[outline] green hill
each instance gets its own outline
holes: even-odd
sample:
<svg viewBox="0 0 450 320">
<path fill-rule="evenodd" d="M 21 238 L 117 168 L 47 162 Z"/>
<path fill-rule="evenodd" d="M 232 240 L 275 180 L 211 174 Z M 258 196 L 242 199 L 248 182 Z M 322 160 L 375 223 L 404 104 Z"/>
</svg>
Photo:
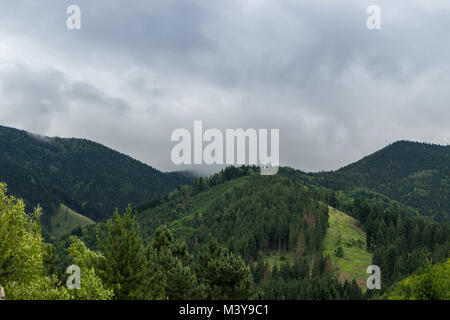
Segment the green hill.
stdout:
<svg viewBox="0 0 450 320">
<path fill-rule="evenodd" d="M 325 233 L 328 216 L 328 211 L 326 207 L 313 199 L 309 191 L 302 185 L 286 178 L 278 176 L 261 176 L 255 171 L 250 171 L 238 177 L 223 181 L 225 174 L 217 174 L 208 180 L 201 179 L 206 185 L 179 188 L 170 194 L 164 203 L 158 206 L 141 210 L 136 216 L 144 235 L 151 235 L 158 225 L 167 224 L 177 237 L 182 238 L 195 251 L 197 243 L 206 243 L 209 239 L 214 238 L 233 251 L 239 253 L 247 260 L 256 258 L 259 251 L 266 253 L 273 251 L 280 253 L 296 250 L 299 235 L 311 240 L 301 251 L 317 251 Z M 214 180 L 218 177 L 222 180 L 219 184 Z"/>
<path fill-rule="evenodd" d="M 329 206 L 329 227 L 324 242 L 324 255 L 330 255 L 333 266 L 337 272 L 341 281 L 346 279 L 350 281 L 355 279 L 360 286 L 366 287 L 366 280 L 369 276 L 366 272 L 368 266 L 372 264 L 372 254 L 366 250 L 366 234 L 361 228 L 357 220 Z M 338 248 L 342 248 L 342 256 L 337 255 Z"/>
<path fill-rule="evenodd" d="M 280 174 L 297 178 L 305 184 L 328 188 L 335 191 L 342 191 L 352 197 L 360 196 L 365 198 L 376 199 L 388 206 L 395 207 L 413 216 L 418 215 L 429 217 L 436 221 L 450 221 L 450 146 L 445 146 L 405 141 L 398 141 L 356 162 L 346 166 L 336 171 L 313 173 L 306 173 L 288 168 L 280 168 Z"/>
<path fill-rule="evenodd" d="M 65 205 L 61 204 L 56 214 L 51 217 L 49 227 L 48 225 L 48 230 L 55 238 L 59 238 L 63 235 L 68 233 L 78 226 L 83 227 L 91 225 L 96 223 L 94 221 L 72 210 Z"/>
<path fill-rule="evenodd" d="M 159 195 L 167 194 L 174 189 L 177 185 L 190 183 L 192 179 L 180 174 L 163 173 L 130 157 L 94 142 L 82 139 L 74 139 L 52 138 L 34 135 L 24 131 L 0 126 L 0 181 L 7 183 L 9 191 L 15 196 L 23 198 L 28 207 L 33 207 L 39 204 L 43 207 L 44 214 L 42 218 L 44 226 L 48 226 L 51 216 L 56 213 L 62 202 L 75 211 L 95 221 L 111 217 L 116 207 L 122 210 L 129 204 L 136 204 Z"/>
<path fill-rule="evenodd" d="M 385 195 L 408 206 L 418 209 L 421 215 L 431 217 L 438 221 L 448 221 L 450 209 L 450 146 L 445 146 L 405 141 L 398 141 L 368 156 L 357 162 L 344 167 L 337 171 L 320 173 L 316 175 L 320 185 L 337 190 L 351 190 L 359 187 L 368 189 Z"/>
<path fill-rule="evenodd" d="M 400 210 L 396 203 L 387 198 L 388 208 L 383 207 L 377 199 L 356 198 L 332 192 L 329 197 L 329 189 L 307 186 L 298 178 L 283 175 L 261 176 L 255 167 L 230 167 L 208 178 L 199 178 L 191 185 L 179 186 L 168 195 L 159 197 L 133 207 L 144 243 L 150 243 L 157 229 L 165 224 L 177 240 L 186 243 L 186 247 L 180 245 L 179 250 L 188 250 L 195 257 L 209 241 L 214 239 L 233 253 L 241 256 L 252 272 L 255 283 L 266 299 L 336 299 L 361 298 L 367 276 L 366 270 L 369 265 L 379 265 L 382 271 L 383 290 L 421 268 L 428 258 L 438 263 L 449 257 L 449 226 L 444 223 L 435 223 L 421 217 L 411 217 Z M 82 228 L 75 233 L 92 249 L 96 249 L 96 237 L 107 229 L 104 222 Z M 69 237 L 65 235 L 56 245 L 59 252 L 67 245 Z M 337 202 L 341 211 L 329 207 L 330 202 Z M 377 293 L 367 289 L 364 294 L 372 295 Z"/>
</svg>

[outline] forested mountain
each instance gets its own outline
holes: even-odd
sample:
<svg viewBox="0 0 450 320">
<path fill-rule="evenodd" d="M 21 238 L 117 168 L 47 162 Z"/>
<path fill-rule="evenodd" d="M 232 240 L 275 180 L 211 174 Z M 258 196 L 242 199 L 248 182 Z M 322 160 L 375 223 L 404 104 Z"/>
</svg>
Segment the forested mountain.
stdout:
<svg viewBox="0 0 450 320">
<path fill-rule="evenodd" d="M 257 167 L 231 167 L 208 178 L 198 178 L 192 186 L 179 187 L 171 193 L 138 206 L 134 210 L 144 244 L 151 246 L 160 235 L 162 226 L 167 226 L 167 231 L 183 244 L 203 268 L 209 268 L 211 262 L 202 258 L 204 252 L 216 247 L 210 243 L 217 241 L 220 246 L 243 261 L 247 267 L 250 277 L 255 297 L 270 299 L 339 299 L 362 298 L 362 292 L 355 281 L 342 283 L 337 279 L 331 266 L 330 257 L 323 254 L 323 243 L 328 226 L 328 206 L 316 199 L 313 193 L 297 181 L 280 176 L 261 176 Z M 96 237 L 107 230 L 104 222 L 85 228 L 79 228 L 71 234 L 79 237 L 89 247 L 94 250 L 102 250 Z M 225 283 L 235 277 L 231 271 L 229 275 L 221 275 L 222 267 L 211 265 L 211 271 Z M 69 245 L 71 237 L 67 236 L 55 244 L 58 252 L 62 252 L 61 248 Z M 222 290 L 222 284 L 217 283 L 217 290 Z M 217 292 L 210 292 L 206 296 L 215 296 Z M 196 275 L 203 278 L 203 270 Z"/>
<path fill-rule="evenodd" d="M 349 299 L 411 297 L 409 286 L 423 283 L 433 272 L 432 265 L 446 261 L 450 255 L 450 227 L 448 223 L 449 147 L 406 142 L 398 142 L 338 171 L 311 174 L 283 167 L 276 176 L 261 176 L 258 167 L 229 167 L 207 178 L 191 179 L 185 172 L 165 174 L 101 145 L 85 140 L 38 137 L 22 131 L 0 127 L 0 181 L 7 181 L 10 194 L 25 198 L 29 208 L 39 203 L 50 213 L 62 203 L 94 219 L 110 218 L 105 221 L 78 227 L 51 244 L 43 245 L 35 215 L 19 215 L 23 210 L 15 200 L 6 196 L 6 187 L 0 186 L 0 226 L 5 228 L 0 234 L 0 279 L 15 299 L 29 297 L 29 286 L 48 288 L 34 293 L 43 298 L 55 298 L 156 299 L 249 299 L 254 298 L 277 299 Z M 90 271 L 83 281 L 85 290 L 74 295 L 60 285 L 67 277 L 64 269 L 74 263 Z M 43 248 L 44 252 L 30 251 L 30 257 L 36 260 L 34 279 L 11 276 L 10 270 L 21 267 L 19 259 L 22 246 Z M 382 291 L 364 290 L 364 266 L 370 263 L 381 267 L 382 273 Z M 357 268 L 357 279 L 349 273 L 343 277 L 344 268 Z M 426 291 L 424 296 L 444 296 L 440 287 L 436 293 Z M 117 206 L 122 213 L 129 202 L 133 205 L 121 216 L 113 211 Z M 338 270 L 334 261 L 339 258 L 346 258 Z M 32 232 L 28 240 L 22 239 L 27 232 Z M 9 241 L 10 233 L 19 245 Z M 14 222 L 15 229 L 5 229 Z"/>
<path fill-rule="evenodd" d="M 329 188 L 336 191 L 342 190 L 349 194 L 373 198 L 377 198 L 382 201 L 383 195 L 404 205 L 417 210 L 422 216 L 426 216 L 438 221 L 450 221 L 450 146 L 445 146 L 405 141 L 398 141 L 352 164 L 346 166 L 336 171 L 315 173 L 309 173 L 295 172 L 296 176 L 306 183 Z M 293 175 L 292 170 L 283 170 L 284 174 Z"/>
<path fill-rule="evenodd" d="M 234 254 L 240 256 L 250 269 L 260 297 L 271 299 L 357 299 L 373 296 L 374 291 L 367 291 L 364 295 L 356 282 L 341 282 L 339 272 L 332 267 L 329 245 L 339 248 L 332 255 L 338 257 L 355 246 L 354 252 L 364 252 L 364 259 L 370 257 L 367 263 L 381 266 L 383 290 L 410 275 L 430 261 L 436 263 L 444 261 L 450 255 L 450 230 L 448 224 L 432 222 L 420 217 L 410 217 L 394 204 L 382 205 L 376 200 L 361 197 L 355 198 L 321 187 L 307 187 L 298 179 L 281 175 L 269 176 L 260 176 L 257 167 L 230 167 L 206 179 L 197 179 L 193 185 L 179 187 L 167 196 L 160 197 L 138 206 L 134 210 L 144 243 L 151 244 L 160 226 L 167 226 L 175 238 L 183 242 L 194 256 L 198 256 L 208 242 L 214 240 Z M 338 207 L 356 220 L 354 228 L 360 228 L 365 236 L 361 240 L 335 236 L 335 241 L 326 245 L 324 241 L 328 231 L 332 226 L 329 222 L 328 204 Z M 80 228 L 71 234 L 78 236 L 93 250 L 97 250 L 97 236 L 106 230 L 103 223 L 85 228 Z M 58 243 L 56 247 L 67 246 L 68 236 Z M 363 256 L 352 256 L 346 260 L 355 259 L 355 265 Z"/>
<path fill-rule="evenodd" d="M 95 142 L 82 139 L 76 139 L 52 138 L 34 135 L 24 131 L 0 126 L 0 182 L 7 183 L 9 192 L 14 195 L 24 199 L 28 208 L 32 208 L 40 204 L 44 213 L 42 220 L 45 224 L 62 203 L 74 210 L 94 220 L 111 217 L 116 207 L 122 210 L 126 208 L 128 204 L 135 204 L 172 191 L 177 185 L 190 183 L 192 179 L 182 174 L 161 172 L 149 166 Z"/>
<path fill-rule="evenodd" d="M 333 296 L 338 289 L 324 279 L 335 274 L 331 269 L 329 258 L 324 253 L 324 240 L 328 226 L 328 204 L 339 208 L 357 220 L 367 236 L 363 246 L 373 255 L 372 263 L 383 268 L 383 285 L 388 286 L 420 268 L 429 259 L 435 262 L 442 261 L 450 255 L 450 225 L 431 222 L 419 217 L 410 217 L 394 202 L 388 201 L 385 207 L 377 200 L 334 193 L 325 188 L 309 188 L 299 181 L 281 176 L 260 176 L 256 168 L 231 168 L 205 179 L 200 179 L 191 187 L 177 188 L 161 205 L 137 211 L 137 220 L 145 234 L 151 234 L 160 225 L 167 224 L 177 237 L 184 240 L 193 252 L 204 243 L 213 238 L 233 252 L 237 253 L 249 264 L 255 263 L 255 277 L 263 282 L 258 284 L 264 289 L 266 298 L 280 298 L 288 296 L 292 299 L 308 296 L 301 288 L 309 292 L 315 288 L 309 283 L 312 274 L 323 280 L 323 294 Z M 304 274 L 297 269 L 279 275 L 275 269 L 268 273 L 266 263 L 270 263 L 272 254 L 285 258 L 287 262 L 283 268 L 294 267 L 298 263 L 302 266 Z M 278 277 L 277 282 L 265 281 L 272 277 Z M 289 286 L 294 282 L 298 283 L 295 289 Z M 278 287 L 284 283 L 286 287 Z"/>
<path fill-rule="evenodd" d="M 246 176 L 224 181 L 224 174 L 216 174 L 210 179 L 200 179 L 198 183 L 192 187 L 179 188 L 170 194 L 167 202 L 159 206 L 137 212 L 137 220 L 144 234 L 151 234 L 160 224 L 166 224 L 173 231 L 174 235 L 186 241 L 189 247 L 195 250 L 199 243 L 205 243 L 214 238 L 231 250 L 241 255 L 245 261 L 256 260 L 259 252 L 265 253 L 275 251 L 280 254 L 288 252 L 317 252 L 325 235 L 328 224 L 328 207 L 316 201 L 303 185 L 283 177 L 275 176 L 260 176 L 255 169 L 250 168 Z"/>
</svg>

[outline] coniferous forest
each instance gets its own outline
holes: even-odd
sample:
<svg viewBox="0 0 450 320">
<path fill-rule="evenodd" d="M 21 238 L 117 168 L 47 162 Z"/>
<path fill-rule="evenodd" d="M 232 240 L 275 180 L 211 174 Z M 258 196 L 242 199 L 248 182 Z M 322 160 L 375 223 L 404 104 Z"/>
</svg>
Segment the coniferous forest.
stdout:
<svg viewBox="0 0 450 320">
<path fill-rule="evenodd" d="M 37 140 L 13 129 L 2 129 L 1 141 L 4 163 L 0 170 L 5 183 L 0 186 L 0 284 L 4 289 L 7 299 L 33 299 L 198 300 L 259 299 L 282 300 L 445 299 L 449 299 L 450 227 L 445 209 L 448 204 L 445 188 L 436 190 L 424 172 L 439 173 L 442 187 L 449 176 L 448 167 L 449 147 L 402 142 L 389 146 L 369 157 L 335 172 L 306 173 L 290 168 L 280 168 L 278 175 L 262 176 L 256 166 L 229 167 L 208 177 L 190 178 L 186 175 L 161 173 L 113 151 L 86 141 L 41 138 Z M 61 237 L 52 236 L 49 228 L 54 208 L 60 202 L 83 214 L 96 218 L 96 224 L 75 226 Z M 346 274 L 343 262 L 357 269 L 357 257 L 348 255 L 355 248 L 370 257 L 370 264 L 379 266 L 381 273 L 381 289 L 368 289 L 364 280 Z M 108 167 L 96 175 L 90 176 L 92 188 L 84 199 L 85 191 L 78 193 L 78 186 L 57 185 L 58 181 L 69 181 L 70 165 L 77 163 L 73 179 L 81 179 L 84 170 L 97 170 L 99 156 L 108 158 L 119 170 L 108 171 Z M 337 226 L 330 223 L 330 210 L 337 210 L 353 222 L 363 240 L 348 238 L 342 230 L 333 252 L 326 251 L 329 234 Z M 141 187 L 144 180 L 152 187 L 147 191 L 143 190 L 128 200 L 128 206 L 122 207 L 128 193 L 108 182 L 120 180 L 125 172 L 130 183 L 130 192 Z M 67 286 L 67 268 L 74 265 L 81 270 L 80 288 L 74 290 Z M 403 197 L 404 190 L 420 188 L 427 191 L 414 200 L 411 193 Z M 152 173 L 152 179 L 133 180 L 133 172 L 142 178 L 140 170 Z M 48 183 L 58 187 L 59 192 L 42 193 Z M 94 190 L 100 195 L 119 196 L 97 202 Z M 4 141 L 15 141 L 20 145 L 13 148 Z M 77 161 L 80 153 L 87 156 L 83 162 Z M 434 211 L 434 200 L 442 204 Z M 384 179 L 385 189 L 377 179 Z M 430 205 L 424 205 L 424 197 Z M 102 164 L 109 161 L 101 158 Z"/>
</svg>

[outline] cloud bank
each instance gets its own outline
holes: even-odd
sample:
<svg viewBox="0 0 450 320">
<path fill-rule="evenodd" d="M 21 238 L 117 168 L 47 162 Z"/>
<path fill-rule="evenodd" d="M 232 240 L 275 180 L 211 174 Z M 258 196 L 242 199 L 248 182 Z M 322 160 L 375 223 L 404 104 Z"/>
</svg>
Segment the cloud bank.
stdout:
<svg viewBox="0 0 450 320">
<path fill-rule="evenodd" d="M 193 120 L 202 120 L 206 128 L 280 128 L 280 163 L 308 171 L 337 169 L 397 140 L 402 139 L 448 144 L 450 140 L 450 32 L 450 4 L 446 1 L 351 1 L 237 0 L 215 1 L 186 0 L 150 1 L 75 0 L 71 1 L 22 1 L 3 1 L 0 8 L 0 123 L 45 135 L 91 139 L 128 154 L 161 170 L 178 170 L 170 161 L 171 132 L 178 128 L 193 129 Z M 75 3 L 81 7 L 82 30 L 66 29 L 66 7 Z M 373 3 L 381 7 L 382 30 L 368 30 L 366 8 Z"/>
</svg>

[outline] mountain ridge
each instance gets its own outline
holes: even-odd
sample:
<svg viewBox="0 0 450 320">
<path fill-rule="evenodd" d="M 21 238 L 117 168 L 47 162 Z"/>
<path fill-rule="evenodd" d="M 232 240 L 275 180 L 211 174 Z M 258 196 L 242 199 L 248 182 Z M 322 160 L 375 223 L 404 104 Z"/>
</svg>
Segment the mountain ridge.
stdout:
<svg viewBox="0 0 450 320">
<path fill-rule="evenodd" d="M 44 210 L 43 220 L 44 224 L 48 223 L 49 216 L 56 211 L 61 203 L 82 214 L 94 220 L 111 217 L 116 207 L 121 210 L 129 204 L 135 204 L 171 191 L 178 185 L 191 183 L 191 179 L 182 175 L 162 172 L 131 157 L 95 142 L 86 139 L 49 137 L 35 135 L 23 130 L 0 126 L 0 181 L 6 182 L 11 193 L 24 199 L 27 207 L 34 207 L 40 204 Z"/>
<path fill-rule="evenodd" d="M 360 160 L 335 171 L 317 173 L 308 175 L 315 178 L 316 182 L 322 186 L 336 190 L 350 191 L 359 188 L 365 188 L 385 195 L 408 206 L 418 209 L 421 214 L 433 218 L 438 221 L 449 219 L 450 203 L 450 146 L 400 140 L 383 148 Z"/>
</svg>

